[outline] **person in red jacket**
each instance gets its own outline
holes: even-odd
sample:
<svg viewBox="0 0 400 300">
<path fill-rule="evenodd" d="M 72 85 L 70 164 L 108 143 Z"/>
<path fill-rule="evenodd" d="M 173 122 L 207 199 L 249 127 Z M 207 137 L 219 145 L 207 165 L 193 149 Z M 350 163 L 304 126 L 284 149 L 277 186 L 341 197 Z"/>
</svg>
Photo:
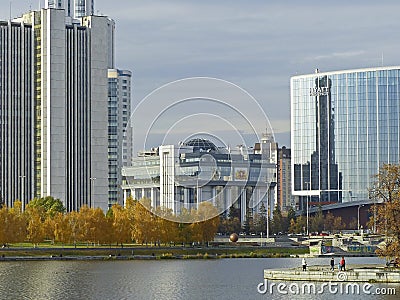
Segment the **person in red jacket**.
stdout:
<svg viewBox="0 0 400 300">
<path fill-rule="evenodd" d="M 342 257 L 340 262 L 341 270 L 342 271 L 346 271 L 345 264 L 345 260 L 343 256 Z"/>
</svg>

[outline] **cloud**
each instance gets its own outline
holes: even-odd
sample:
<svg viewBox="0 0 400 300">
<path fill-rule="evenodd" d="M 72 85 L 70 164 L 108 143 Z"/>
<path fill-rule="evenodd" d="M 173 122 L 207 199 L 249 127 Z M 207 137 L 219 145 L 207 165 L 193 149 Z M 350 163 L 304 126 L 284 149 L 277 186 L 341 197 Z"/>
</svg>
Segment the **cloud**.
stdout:
<svg viewBox="0 0 400 300">
<path fill-rule="evenodd" d="M 328 53 L 323 55 L 318 55 L 318 56 L 306 58 L 306 60 L 324 60 L 339 59 L 343 59 L 352 58 L 356 56 L 366 55 L 365 54 L 366 52 L 362 50 L 355 51 L 341 52 Z"/>
<path fill-rule="evenodd" d="M 208 76 L 226 79 L 239 85 L 253 95 L 261 104 L 277 132 L 286 132 L 290 124 L 290 96 L 289 83 L 292 75 L 312 73 L 315 68 L 325 71 L 370 67 L 382 64 L 382 53 L 384 53 L 384 65 L 399 65 L 398 53 L 400 48 L 398 36 L 400 2 L 388 0 L 377 1 L 367 0 L 361 3 L 345 0 L 325 2 L 311 0 L 295 1 L 284 0 L 278 1 L 255 0 L 249 1 L 208 0 L 198 1 L 157 0 L 153 1 L 125 0 L 111 1 L 105 0 L 95 0 L 95 10 L 116 20 L 116 55 L 117 67 L 133 70 L 133 95 L 135 105 L 146 95 L 161 85 L 177 79 L 195 76 Z M 29 3 L 21 0 L 13 0 L 14 12 L 21 12 L 29 10 Z M 8 14 L 8 2 L 1 4 L 0 13 L 6 18 Z M 34 6 L 38 1 L 32 1 Z"/>
</svg>

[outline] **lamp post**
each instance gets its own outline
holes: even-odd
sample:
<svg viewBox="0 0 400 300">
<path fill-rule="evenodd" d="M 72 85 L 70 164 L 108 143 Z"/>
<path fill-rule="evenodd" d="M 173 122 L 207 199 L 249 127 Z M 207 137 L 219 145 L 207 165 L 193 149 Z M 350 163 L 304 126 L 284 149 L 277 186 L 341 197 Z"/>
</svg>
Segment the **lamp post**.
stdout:
<svg viewBox="0 0 400 300">
<path fill-rule="evenodd" d="M 306 231 L 307 237 L 309 234 L 309 200 L 310 186 L 310 182 L 305 182 L 306 185 L 307 183 L 307 189 L 306 206 Z"/>
<path fill-rule="evenodd" d="M 357 214 L 358 218 L 358 228 L 356 229 L 360 230 L 360 208 L 364 206 L 365 205 L 359 205 L 358 208 L 358 216 Z"/>
<path fill-rule="evenodd" d="M 96 177 L 91 177 L 89 178 L 91 182 L 90 200 L 90 207 L 93 208 L 94 208 L 94 203 L 93 199 L 94 195 L 94 183 L 96 179 Z"/>
<path fill-rule="evenodd" d="M 267 193 L 267 210 L 266 227 L 266 238 L 269 239 L 269 204 L 270 190 L 270 186 L 268 186 Z"/>
</svg>

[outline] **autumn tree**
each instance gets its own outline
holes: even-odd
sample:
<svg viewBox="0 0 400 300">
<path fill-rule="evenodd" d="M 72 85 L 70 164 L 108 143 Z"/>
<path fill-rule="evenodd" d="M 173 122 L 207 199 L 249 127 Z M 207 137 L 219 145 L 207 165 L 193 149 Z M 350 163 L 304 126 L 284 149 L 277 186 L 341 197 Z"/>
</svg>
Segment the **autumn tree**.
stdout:
<svg viewBox="0 0 400 300">
<path fill-rule="evenodd" d="M 313 232 L 322 232 L 324 228 L 324 218 L 321 207 L 320 206 L 316 214 L 310 218 L 309 223 L 310 221 L 309 227 L 310 225 L 310 230 Z"/>
<path fill-rule="evenodd" d="M 338 231 L 340 231 L 346 228 L 346 223 L 344 222 L 343 221 L 341 216 L 337 216 L 339 217 L 335 217 L 333 221 L 333 232 Z"/>
<path fill-rule="evenodd" d="M 347 227 L 350 230 L 356 230 L 358 225 L 358 222 L 356 217 L 353 217 L 348 224 Z"/>
<path fill-rule="evenodd" d="M 35 245 L 33 246 L 35 246 L 41 242 L 43 242 L 45 237 L 44 223 L 43 214 L 43 209 L 39 207 L 35 207 L 31 206 L 28 205 L 26 211 L 28 223 L 27 230 L 27 239 Z"/>
<path fill-rule="evenodd" d="M 3 244 L 4 244 L 10 241 L 8 241 L 8 235 L 7 233 L 9 224 L 8 219 L 9 212 L 6 206 L 3 206 L 0 210 L 0 243 Z"/>
<path fill-rule="evenodd" d="M 128 210 L 123 208 L 120 204 L 116 204 L 112 206 L 112 216 L 111 218 L 112 222 L 112 226 L 113 240 L 118 244 L 116 245 L 120 244 L 123 248 L 123 243 L 126 243 L 131 241 L 131 233 L 130 220 L 128 214 Z"/>
<path fill-rule="evenodd" d="M 180 213 L 176 218 L 178 225 L 178 233 L 177 237 L 176 242 L 179 242 L 183 244 L 190 243 L 193 239 L 193 226 L 190 225 L 193 223 L 193 217 L 189 210 L 185 208 L 183 208 Z"/>
<path fill-rule="evenodd" d="M 154 211 L 155 217 L 155 222 L 154 226 L 155 230 L 154 236 L 159 246 L 161 242 L 165 244 L 177 241 L 178 237 L 178 223 L 173 221 L 174 217 L 171 209 L 161 207 L 157 207 Z"/>
<path fill-rule="evenodd" d="M 324 221 L 324 225 L 323 223 L 324 229 L 324 230 L 332 232 L 334 229 L 334 219 L 335 219 L 334 215 L 330 212 L 328 212 L 325 216 Z"/>
<path fill-rule="evenodd" d="M 89 239 L 93 244 L 97 244 L 99 245 L 103 243 L 109 243 L 111 239 L 110 234 L 111 236 L 111 231 L 112 223 L 108 221 L 101 208 L 91 208 L 90 210 L 89 227 L 90 225 L 89 234 Z"/>
<path fill-rule="evenodd" d="M 8 239 L 10 243 L 21 242 L 25 241 L 27 233 L 26 231 L 27 229 L 27 221 L 26 216 L 22 211 L 22 202 L 18 200 L 16 202 L 15 200 L 13 207 L 8 209 L 9 215 L 9 225 L 7 233 Z"/>
<path fill-rule="evenodd" d="M 195 236 L 195 240 L 203 243 L 207 243 L 213 240 L 217 232 L 219 221 L 218 213 L 217 208 L 213 206 L 210 202 L 201 202 L 197 211 L 193 212 L 194 216 L 193 217 L 194 221 L 193 226 L 196 229 L 194 230 Z"/>
<path fill-rule="evenodd" d="M 63 243 L 63 244 L 68 243 L 74 242 L 76 241 L 73 236 L 72 231 L 72 229 L 70 221 L 70 214 L 56 213 L 53 218 L 54 224 L 54 237 L 55 241 Z"/>
<path fill-rule="evenodd" d="M 153 234 L 153 219 L 154 221 L 153 215 L 151 212 L 150 199 L 143 198 L 135 205 L 134 214 L 134 220 L 135 218 L 133 234 L 132 238 L 137 242 L 147 245 L 155 240 Z"/>
<path fill-rule="evenodd" d="M 85 224 L 82 220 L 80 213 L 76 211 L 72 211 L 66 215 L 65 225 L 64 229 L 65 227 L 66 233 L 65 231 L 66 236 L 64 238 L 70 242 L 72 242 L 75 246 L 76 247 L 77 242 L 78 242 L 84 239 L 84 232 L 85 232 L 83 228 Z"/>
<path fill-rule="evenodd" d="M 375 220 L 373 220 L 377 231 L 385 235 L 386 239 L 384 248 L 377 250 L 379 256 L 391 259 L 400 257 L 400 165 L 386 164 L 380 168 L 379 172 L 375 177 L 374 187 L 370 191 L 370 196 L 374 201 L 376 203 L 382 202 L 382 205 L 378 205 L 375 215 Z"/>
<path fill-rule="evenodd" d="M 292 218 L 291 223 L 289 228 L 289 232 L 292 233 L 304 233 L 306 229 L 307 224 L 306 217 L 302 216 L 298 216 L 295 220 L 293 219 Z"/>
</svg>

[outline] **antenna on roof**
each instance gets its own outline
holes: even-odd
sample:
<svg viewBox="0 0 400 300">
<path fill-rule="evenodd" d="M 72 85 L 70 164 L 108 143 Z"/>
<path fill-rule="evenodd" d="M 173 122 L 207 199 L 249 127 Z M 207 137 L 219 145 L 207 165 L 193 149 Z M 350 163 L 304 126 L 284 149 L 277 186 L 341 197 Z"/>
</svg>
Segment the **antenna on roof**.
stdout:
<svg viewBox="0 0 400 300">
<path fill-rule="evenodd" d="M 384 53 L 382 50 L 381 63 L 382 68 L 384 65 Z"/>
<path fill-rule="evenodd" d="M 9 18 L 11 21 L 12 15 L 12 1 L 10 1 L 9 12 Z"/>
</svg>

